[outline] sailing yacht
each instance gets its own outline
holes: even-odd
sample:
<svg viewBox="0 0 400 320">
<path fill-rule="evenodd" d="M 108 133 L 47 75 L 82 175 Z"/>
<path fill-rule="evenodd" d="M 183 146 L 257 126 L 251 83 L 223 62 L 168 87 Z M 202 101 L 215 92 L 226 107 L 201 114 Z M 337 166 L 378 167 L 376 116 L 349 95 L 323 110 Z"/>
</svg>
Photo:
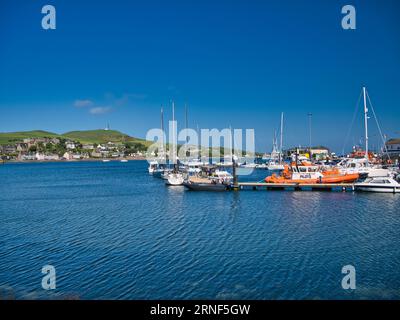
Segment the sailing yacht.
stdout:
<svg viewBox="0 0 400 320">
<path fill-rule="evenodd" d="M 276 137 L 274 137 L 273 144 L 273 150 L 272 150 L 270 159 L 268 163 L 267 169 L 270 171 L 282 170 L 284 169 L 284 165 L 279 161 L 280 157 L 280 152 L 278 152 L 277 147 Z"/>
<path fill-rule="evenodd" d="M 362 92 L 363 92 L 364 110 L 364 118 L 365 140 L 365 157 L 361 159 L 353 158 L 345 159 L 340 162 L 338 166 L 341 172 L 345 174 L 350 174 L 357 173 L 362 176 L 375 177 L 389 177 L 393 174 L 390 170 L 378 167 L 371 164 L 369 160 L 368 143 L 368 123 L 369 115 L 368 117 L 367 94 L 366 89 L 367 88 L 363 87 Z M 372 108 L 371 101 L 370 103 Z"/>
</svg>

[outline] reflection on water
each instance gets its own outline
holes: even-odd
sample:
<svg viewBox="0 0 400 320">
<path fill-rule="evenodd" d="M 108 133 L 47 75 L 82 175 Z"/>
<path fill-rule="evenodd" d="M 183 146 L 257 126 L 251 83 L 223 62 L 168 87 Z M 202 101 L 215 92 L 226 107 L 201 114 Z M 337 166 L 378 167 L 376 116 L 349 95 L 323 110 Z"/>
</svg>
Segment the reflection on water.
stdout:
<svg viewBox="0 0 400 320">
<path fill-rule="evenodd" d="M 6 164 L 0 167 L 0 290 L 3 298 L 17 298 L 158 299 L 359 299 L 364 298 L 399 299 L 400 275 L 399 229 L 400 225 L 400 195 L 333 192 L 249 191 L 219 193 L 189 192 L 180 187 L 165 187 L 165 181 L 150 177 L 146 170 L 147 162 L 103 163 Z M 57 272 L 57 290 L 50 292 L 41 290 L 41 267 L 46 264 L 55 265 Z M 357 272 L 357 290 L 348 292 L 341 289 L 341 267 L 348 264 L 355 265 Z M 267 172 L 258 169 L 252 177 L 241 177 L 246 180 L 261 181 Z"/>
</svg>

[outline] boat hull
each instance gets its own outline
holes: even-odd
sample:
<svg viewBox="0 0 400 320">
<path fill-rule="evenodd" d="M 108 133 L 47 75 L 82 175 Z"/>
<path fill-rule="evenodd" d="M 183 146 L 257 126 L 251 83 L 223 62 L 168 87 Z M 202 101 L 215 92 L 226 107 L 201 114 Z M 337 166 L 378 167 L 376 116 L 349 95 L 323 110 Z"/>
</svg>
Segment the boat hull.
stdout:
<svg viewBox="0 0 400 320">
<path fill-rule="evenodd" d="M 228 185 L 223 184 L 203 183 L 184 183 L 183 185 L 190 190 L 195 191 L 217 191 L 219 192 L 228 190 Z"/>
<path fill-rule="evenodd" d="M 398 187 L 388 187 L 370 186 L 357 186 L 356 184 L 355 189 L 358 191 L 368 192 L 383 193 L 400 193 L 400 188 Z"/>
<path fill-rule="evenodd" d="M 170 174 L 168 177 L 168 182 L 167 180 L 166 185 L 171 186 L 182 186 L 184 182 L 184 180 L 183 176 L 174 174 Z"/>
</svg>

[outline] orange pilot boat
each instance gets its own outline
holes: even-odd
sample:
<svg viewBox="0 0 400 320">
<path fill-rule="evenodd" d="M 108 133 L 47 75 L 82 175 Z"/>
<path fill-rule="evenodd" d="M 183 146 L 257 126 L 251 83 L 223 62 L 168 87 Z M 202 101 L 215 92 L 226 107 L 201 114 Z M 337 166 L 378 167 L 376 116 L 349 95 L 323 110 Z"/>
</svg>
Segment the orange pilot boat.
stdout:
<svg viewBox="0 0 400 320">
<path fill-rule="evenodd" d="M 286 165 L 281 175 L 272 174 L 272 175 L 265 178 L 265 183 L 279 183 L 283 184 L 287 183 L 306 184 L 316 184 L 320 183 L 324 184 L 343 183 L 351 183 L 355 181 L 359 178 L 359 173 L 349 174 L 345 174 L 341 173 L 338 169 L 334 169 L 324 170 L 319 167 L 308 164 L 304 165 L 299 166 L 294 165 L 290 166 Z"/>
</svg>

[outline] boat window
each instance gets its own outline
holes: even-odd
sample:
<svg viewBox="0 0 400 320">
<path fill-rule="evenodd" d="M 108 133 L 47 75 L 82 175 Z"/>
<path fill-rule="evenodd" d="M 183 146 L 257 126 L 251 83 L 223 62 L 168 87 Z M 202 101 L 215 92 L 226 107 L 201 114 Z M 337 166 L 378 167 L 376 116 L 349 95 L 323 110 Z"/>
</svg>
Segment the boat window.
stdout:
<svg viewBox="0 0 400 320">
<path fill-rule="evenodd" d="M 385 183 L 385 180 L 379 179 L 377 179 L 373 181 L 374 183 L 383 184 Z"/>
<path fill-rule="evenodd" d="M 299 171 L 302 172 L 307 172 L 307 169 L 303 167 L 299 167 Z"/>
</svg>

